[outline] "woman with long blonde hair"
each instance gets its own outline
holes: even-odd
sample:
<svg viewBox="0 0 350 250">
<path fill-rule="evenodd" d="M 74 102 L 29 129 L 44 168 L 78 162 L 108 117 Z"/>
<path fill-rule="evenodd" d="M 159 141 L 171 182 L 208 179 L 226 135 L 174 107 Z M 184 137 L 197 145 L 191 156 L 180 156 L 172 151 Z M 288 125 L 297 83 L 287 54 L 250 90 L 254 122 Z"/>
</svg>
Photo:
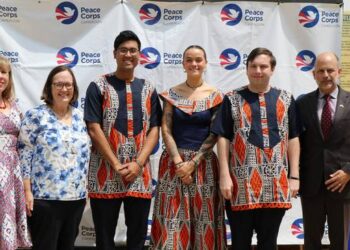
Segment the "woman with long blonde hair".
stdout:
<svg viewBox="0 0 350 250">
<path fill-rule="evenodd" d="M 10 62 L 5 58 L 0 56 L 0 209 L 0 250 L 13 250 L 19 247 L 27 247 L 31 246 L 27 223 L 24 192 L 19 159 L 16 148 L 22 115 L 15 101 L 14 94 L 14 87 Z"/>
</svg>

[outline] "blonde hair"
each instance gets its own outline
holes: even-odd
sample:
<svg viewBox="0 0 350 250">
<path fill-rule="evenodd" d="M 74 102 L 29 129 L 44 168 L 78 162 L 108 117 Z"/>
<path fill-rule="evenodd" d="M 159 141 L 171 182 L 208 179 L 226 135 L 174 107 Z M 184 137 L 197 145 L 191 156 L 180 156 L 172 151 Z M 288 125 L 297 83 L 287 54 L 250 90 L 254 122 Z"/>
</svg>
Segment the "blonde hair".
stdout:
<svg viewBox="0 0 350 250">
<path fill-rule="evenodd" d="M 11 65 L 9 61 L 9 60 L 2 56 L 0 56 L 0 70 L 3 70 L 8 71 L 9 75 L 9 80 L 8 84 L 6 88 L 2 93 L 2 98 L 8 101 L 12 100 L 14 97 L 14 87 L 12 74 Z"/>
</svg>

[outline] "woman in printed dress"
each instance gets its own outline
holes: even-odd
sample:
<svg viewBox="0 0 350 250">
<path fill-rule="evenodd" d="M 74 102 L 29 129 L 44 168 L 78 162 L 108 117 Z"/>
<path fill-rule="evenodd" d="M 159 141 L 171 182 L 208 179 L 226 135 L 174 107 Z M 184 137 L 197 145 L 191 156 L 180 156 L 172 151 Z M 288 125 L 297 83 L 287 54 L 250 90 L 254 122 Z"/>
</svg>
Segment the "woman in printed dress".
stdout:
<svg viewBox="0 0 350 250">
<path fill-rule="evenodd" d="M 223 203 L 219 188 L 218 160 L 212 149 L 216 142 L 216 136 L 210 134 L 210 126 L 218 107 L 222 103 L 223 96 L 217 89 L 210 86 L 203 80 L 203 73 L 207 65 L 206 52 L 201 46 L 193 45 L 184 50 L 183 61 L 183 66 L 187 76 L 186 81 L 162 93 L 161 97 L 164 102 L 164 108 L 162 122 L 162 134 L 166 149 L 161 156 L 158 177 L 151 235 L 151 244 L 153 249 L 226 249 Z"/>
<path fill-rule="evenodd" d="M 29 216 L 28 220 L 31 231 L 33 244 L 33 250 L 73 250 L 78 231 L 79 224 L 83 213 L 86 201 L 86 178 L 90 153 L 90 141 L 82 112 L 73 106 L 78 97 L 78 87 L 72 70 L 65 66 L 56 66 L 49 74 L 43 90 L 42 98 L 45 103 L 26 112 L 20 131 L 19 142 L 19 152 L 24 181 L 27 212 Z"/>
<path fill-rule="evenodd" d="M 17 138 L 19 131 L 21 120 L 21 113 L 14 99 L 13 84 L 11 67 L 8 60 L 0 56 L 0 250 L 13 250 L 19 247 L 30 247 L 31 243 L 27 227 L 27 223 L 23 185 L 19 160 L 16 147 L 17 145 Z"/>
</svg>

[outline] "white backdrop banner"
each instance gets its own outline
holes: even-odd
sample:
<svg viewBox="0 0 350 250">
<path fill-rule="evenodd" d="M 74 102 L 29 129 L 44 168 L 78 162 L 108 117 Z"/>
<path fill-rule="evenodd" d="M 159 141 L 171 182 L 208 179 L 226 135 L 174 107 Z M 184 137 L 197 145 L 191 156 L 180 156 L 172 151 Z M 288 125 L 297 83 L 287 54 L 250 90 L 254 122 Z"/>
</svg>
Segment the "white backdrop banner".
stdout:
<svg viewBox="0 0 350 250">
<path fill-rule="evenodd" d="M 62 64 L 68 64 L 74 71 L 79 85 L 80 95 L 77 105 L 83 109 L 86 88 L 90 82 L 98 76 L 115 70 L 116 66 L 113 56 L 113 43 L 116 36 L 122 30 L 129 29 L 138 34 L 142 43 L 141 59 L 136 71 L 137 76 L 151 81 L 160 92 L 184 80 L 185 76 L 182 66 L 182 54 L 185 48 L 193 44 L 199 44 L 207 50 L 208 66 L 205 76 L 206 81 L 225 92 L 247 84 L 245 69 L 247 55 L 255 47 L 266 47 L 274 53 L 277 59 L 277 66 L 271 83 L 275 86 L 291 91 L 295 97 L 317 88 L 312 75 L 316 55 L 323 51 L 333 51 L 340 56 L 342 10 L 338 5 L 332 4 L 253 2 L 171 2 L 151 2 L 136 0 L 88 0 L 63 1 L 53 0 L 0 0 L 0 54 L 10 59 L 12 63 L 17 97 L 23 105 L 24 111 L 40 103 L 41 92 L 48 74 L 53 67 Z M 282 223 L 277 244 L 303 244 L 303 226 L 299 199 L 293 201 L 293 208 L 288 211 Z M 89 206 L 87 206 L 80 227 L 80 232 L 76 245 L 94 245 L 94 230 Z M 155 187 L 159 155 L 165 145 L 160 141 L 152 156 L 154 172 L 153 183 Z M 121 217 L 116 233 L 115 241 L 119 243 L 125 242 L 125 226 Z M 324 241 L 329 241 L 326 233 Z"/>
</svg>

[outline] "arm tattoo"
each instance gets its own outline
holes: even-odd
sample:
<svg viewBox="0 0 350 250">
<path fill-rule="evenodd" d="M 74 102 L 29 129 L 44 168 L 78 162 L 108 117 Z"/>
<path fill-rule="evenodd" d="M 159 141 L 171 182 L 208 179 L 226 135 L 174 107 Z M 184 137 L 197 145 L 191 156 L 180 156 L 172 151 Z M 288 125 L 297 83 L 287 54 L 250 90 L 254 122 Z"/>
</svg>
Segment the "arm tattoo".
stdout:
<svg viewBox="0 0 350 250">
<path fill-rule="evenodd" d="M 173 122 L 173 109 L 172 105 L 166 102 L 165 101 L 164 111 L 163 109 L 162 126 L 162 134 L 166 149 L 168 153 L 173 160 L 175 156 L 176 157 L 180 155 L 179 154 L 176 143 L 174 139 L 172 134 Z"/>
<path fill-rule="evenodd" d="M 204 156 L 210 152 L 216 143 L 217 141 L 217 136 L 214 134 L 210 133 L 208 137 L 205 139 L 200 148 L 198 152 L 194 158 L 195 160 L 200 161 Z M 218 108 L 218 106 L 213 108 L 213 114 L 211 118 L 211 126 L 213 123 L 214 119 L 215 119 Z"/>
</svg>

